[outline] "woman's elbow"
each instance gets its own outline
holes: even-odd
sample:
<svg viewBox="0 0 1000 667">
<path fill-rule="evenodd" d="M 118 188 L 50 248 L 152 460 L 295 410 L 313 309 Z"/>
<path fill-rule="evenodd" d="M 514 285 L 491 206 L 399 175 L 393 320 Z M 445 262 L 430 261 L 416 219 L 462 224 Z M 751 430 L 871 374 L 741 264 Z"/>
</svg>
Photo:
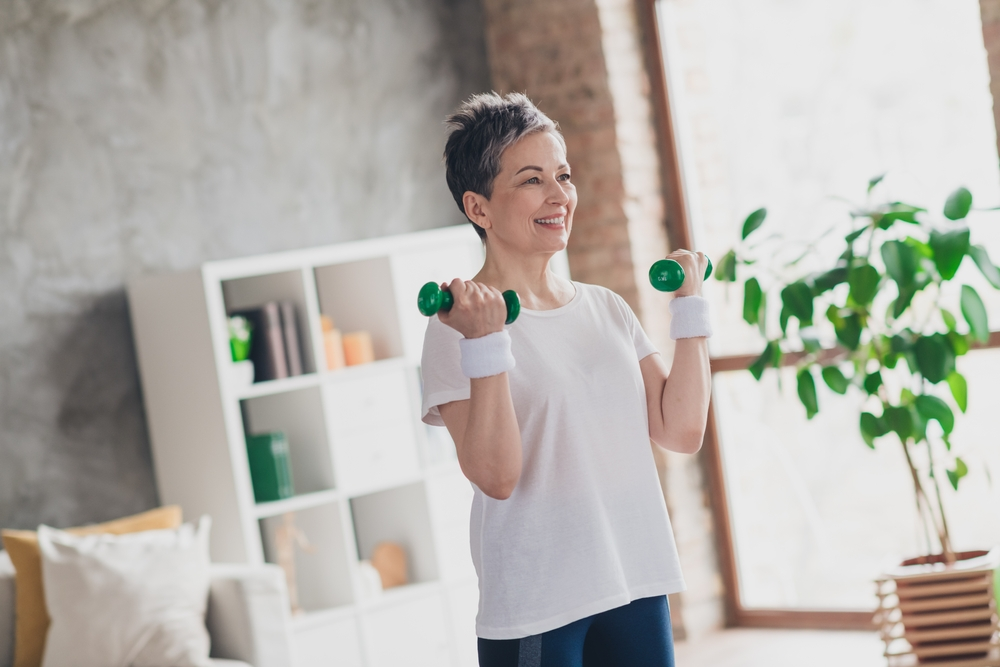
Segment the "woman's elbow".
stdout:
<svg viewBox="0 0 1000 667">
<path fill-rule="evenodd" d="M 692 429 L 676 433 L 666 435 L 660 441 L 655 441 L 661 448 L 678 453 L 685 454 L 694 454 L 701 450 L 704 438 L 704 429 Z"/>
<path fill-rule="evenodd" d="M 503 479 L 499 480 L 495 479 L 491 480 L 487 483 L 478 486 L 483 493 L 493 499 L 498 500 L 507 500 L 512 494 L 517 485 L 518 479 L 515 478 L 511 479 Z"/>
</svg>

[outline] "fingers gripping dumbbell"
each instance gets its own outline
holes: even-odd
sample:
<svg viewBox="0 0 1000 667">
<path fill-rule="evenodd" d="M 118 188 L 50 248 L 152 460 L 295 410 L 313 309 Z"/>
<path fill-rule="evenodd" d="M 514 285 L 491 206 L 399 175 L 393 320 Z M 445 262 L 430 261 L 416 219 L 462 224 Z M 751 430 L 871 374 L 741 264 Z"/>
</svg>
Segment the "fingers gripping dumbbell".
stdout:
<svg viewBox="0 0 1000 667">
<path fill-rule="evenodd" d="M 418 296 L 418 309 L 424 315 L 430 317 L 440 311 L 448 312 L 454 304 L 454 298 L 449 290 L 443 290 L 437 283 L 428 282 L 420 290 Z M 502 293 L 506 305 L 507 315 L 505 324 L 512 324 L 517 318 L 520 312 L 520 302 L 517 293 L 511 289 Z"/>
<path fill-rule="evenodd" d="M 685 273 L 683 267 L 674 259 L 663 259 L 654 263 L 649 271 L 649 279 L 653 287 L 659 291 L 670 292 L 678 290 L 685 281 Z M 714 269 L 711 261 L 706 255 L 707 266 L 703 279 L 708 279 Z"/>
</svg>

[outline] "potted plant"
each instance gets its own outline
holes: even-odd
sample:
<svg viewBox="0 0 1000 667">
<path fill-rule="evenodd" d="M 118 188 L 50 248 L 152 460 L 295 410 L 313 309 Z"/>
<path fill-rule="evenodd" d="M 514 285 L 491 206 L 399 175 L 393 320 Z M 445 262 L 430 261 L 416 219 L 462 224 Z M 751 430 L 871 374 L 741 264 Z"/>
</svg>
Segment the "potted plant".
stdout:
<svg viewBox="0 0 1000 667">
<path fill-rule="evenodd" d="M 972 209 L 972 194 L 965 188 L 956 189 L 946 200 L 941 220 L 922 207 L 898 201 L 872 203 L 882 176 L 868 182 L 868 203 L 808 243 L 794 243 L 775 233 L 765 234 L 767 209 L 756 209 L 743 223 L 740 243 L 718 261 L 717 280 L 743 283 L 743 319 L 758 327 L 767 343 L 749 370 L 758 381 L 768 368 L 779 368 L 785 355 L 795 355 L 797 393 L 809 420 L 820 411 L 816 382 L 822 381 L 835 393 L 859 392 L 866 398 L 857 420 L 862 440 L 873 449 L 879 441 L 895 441 L 904 452 L 918 514 L 941 551 L 905 561 L 879 579 L 879 607 L 876 616 L 890 659 L 949 660 L 948 665 L 1000 665 L 995 655 L 997 625 L 994 576 L 998 551 L 954 552 L 942 491 L 944 482 L 957 489 L 969 466 L 952 451 L 950 437 L 956 416 L 967 408 L 967 381 L 956 369 L 956 359 L 976 344 L 985 344 L 990 336 L 986 309 L 977 291 L 968 284 L 955 291 L 953 282 L 960 265 L 968 256 L 994 288 L 1000 289 L 1000 273 L 983 246 L 973 244 L 965 220 Z M 844 236 L 835 256 L 825 257 L 821 249 L 830 245 L 838 232 Z M 781 303 L 777 322 L 767 317 L 769 301 Z"/>
</svg>

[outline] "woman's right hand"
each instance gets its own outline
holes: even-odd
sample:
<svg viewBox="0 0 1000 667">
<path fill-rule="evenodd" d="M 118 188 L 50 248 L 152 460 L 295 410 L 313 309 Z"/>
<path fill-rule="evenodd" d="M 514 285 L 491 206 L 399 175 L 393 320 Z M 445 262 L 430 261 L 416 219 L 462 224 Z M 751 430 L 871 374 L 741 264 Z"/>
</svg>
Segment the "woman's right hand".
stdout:
<svg viewBox="0 0 1000 667">
<path fill-rule="evenodd" d="M 460 332 L 466 338 L 477 338 L 503 330 L 507 314 L 506 304 L 500 290 L 480 283 L 455 279 L 449 283 L 442 283 L 442 289 L 450 291 L 455 302 L 449 312 L 439 311 L 438 316 L 441 322 Z"/>
</svg>

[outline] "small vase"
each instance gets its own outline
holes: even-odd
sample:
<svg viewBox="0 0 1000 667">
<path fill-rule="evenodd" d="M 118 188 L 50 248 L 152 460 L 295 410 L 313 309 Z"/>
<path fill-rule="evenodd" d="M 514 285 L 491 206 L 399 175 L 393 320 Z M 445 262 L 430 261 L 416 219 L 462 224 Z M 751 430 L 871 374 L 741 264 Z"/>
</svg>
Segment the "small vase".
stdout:
<svg viewBox="0 0 1000 667">
<path fill-rule="evenodd" d="M 242 361 L 232 362 L 230 369 L 230 377 L 231 385 L 236 391 L 240 391 L 252 385 L 254 380 L 254 365 L 252 360 L 247 359 Z"/>
</svg>

